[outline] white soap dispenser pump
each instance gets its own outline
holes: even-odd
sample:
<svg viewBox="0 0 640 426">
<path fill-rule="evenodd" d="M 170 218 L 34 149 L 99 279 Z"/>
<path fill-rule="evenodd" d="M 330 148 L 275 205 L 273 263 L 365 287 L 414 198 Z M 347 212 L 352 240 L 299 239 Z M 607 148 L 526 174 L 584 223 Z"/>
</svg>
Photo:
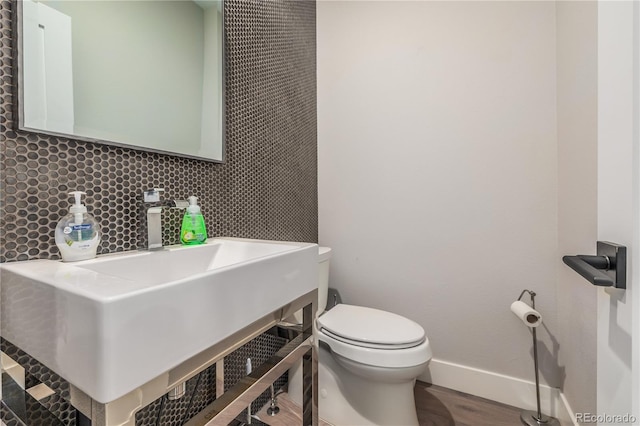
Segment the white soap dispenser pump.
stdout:
<svg viewBox="0 0 640 426">
<path fill-rule="evenodd" d="M 62 255 L 62 260 L 66 262 L 84 260 L 95 258 L 100 239 L 99 225 L 93 217 L 88 214 L 86 206 L 81 203 L 81 196 L 87 193 L 80 191 L 73 191 L 68 194 L 75 197 L 75 204 L 70 207 L 69 213 L 61 219 L 56 228 L 55 235 L 55 241 Z"/>
</svg>

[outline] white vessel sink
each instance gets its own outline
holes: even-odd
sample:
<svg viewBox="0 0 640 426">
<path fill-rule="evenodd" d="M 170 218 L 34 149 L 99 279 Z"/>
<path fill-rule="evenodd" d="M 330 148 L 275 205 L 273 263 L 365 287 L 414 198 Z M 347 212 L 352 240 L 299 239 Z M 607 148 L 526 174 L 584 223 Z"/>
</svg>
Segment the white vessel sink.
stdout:
<svg viewBox="0 0 640 426">
<path fill-rule="evenodd" d="M 19 347 L 75 385 L 98 402 L 105 403 L 115 400 L 246 326 L 317 287 L 317 244 L 224 238 L 216 238 L 201 246 L 173 247 L 157 252 L 140 251 L 104 256 L 92 260 L 68 263 L 48 259 L 1 264 L 1 316 L 2 336 Z"/>
</svg>

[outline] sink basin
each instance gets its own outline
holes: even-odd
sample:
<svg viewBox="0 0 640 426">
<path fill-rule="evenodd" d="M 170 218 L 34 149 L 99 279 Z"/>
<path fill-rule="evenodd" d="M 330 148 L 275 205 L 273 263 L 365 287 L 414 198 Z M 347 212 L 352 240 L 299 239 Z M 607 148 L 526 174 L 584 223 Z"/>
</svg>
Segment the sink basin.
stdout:
<svg viewBox="0 0 640 426">
<path fill-rule="evenodd" d="M 201 246 L 184 247 L 178 246 L 155 252 L 140 251 L 102 256 L 91 260 L 68 263 L 48 259 L 1 264 L 1 316 L 2 336 L 34 357 L 99 402 L 106 403 L 117 399 L 262 317 L 317 287 L 317 244 L 225 238 L 216 238 Z"/>
</svg>

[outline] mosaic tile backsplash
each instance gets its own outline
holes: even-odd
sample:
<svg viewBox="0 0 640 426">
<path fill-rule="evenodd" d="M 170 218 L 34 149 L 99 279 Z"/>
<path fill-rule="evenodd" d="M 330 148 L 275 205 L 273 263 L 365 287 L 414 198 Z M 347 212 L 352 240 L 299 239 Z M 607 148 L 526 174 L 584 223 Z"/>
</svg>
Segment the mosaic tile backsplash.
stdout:
<svg viewBox="0 0 640 426">
<path fill-rule="evenodd" d="M 25 388 L 28 389 L 40 383 L 44 383 L 56 393 L 34 405 L 42 405 L 41 409 L 29 409 L 23 419 L 28 420 L 27 425 L 44 425 L 48 423 L 44 420 L 53 414 L 65 426 L 76 426 L 75 408 L 72 407 L 69 402 L 71 396 L 69 383 L 67 382 L 50 369 L 5 339 L 0 339 L 0 350 L 15 361 L 25 369 Z M 2 413 L 1 417 L 5 422 L 9 413 Z"/>
<path fill-rule="evenodd" d="M 55 225 L 70 205 L 69 191 L 77 189 L 87 191 L 86 206 L 101 225 L 103 235 L 98 254 L 145 248 L 146 232 L 143 228 L 141 196 L 143 190 L 153 187 L 165 187 L 165 199 L 183 199 L 197 194 L 207 222 L 209 235 L 317 242 L 317 237 L 315 3 L 310 1 L 254 0 L 225 0 L 226 70 L 225 130 L 226 164 L 219 164 L 17 131 L 13 111 L 15 90 L 12 63 L 12 16 L 15 5 L 11 0 L 0 0 L 1 61 L 0 66 L 0 146 L 2 157 L 0 172 L 0 262 L 44 258 L 59 259 L 59 252 L 54 242 Z M 165 243 L 178 243 L 179 215 L 167 213 Z"/>
</svg>

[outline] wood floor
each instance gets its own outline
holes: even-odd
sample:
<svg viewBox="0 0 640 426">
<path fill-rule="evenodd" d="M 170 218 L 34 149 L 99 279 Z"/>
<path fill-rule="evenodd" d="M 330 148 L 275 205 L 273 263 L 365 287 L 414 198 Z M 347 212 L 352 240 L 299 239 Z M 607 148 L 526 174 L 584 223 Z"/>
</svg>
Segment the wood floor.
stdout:
<svg viewBox="0 0 640 426">
<path fill-rule="evenodd" d="M 420 426 L 516 426 L 521 425 L 520 416 L 521 409 L 471 395 L 418 381 L 415 387 L 415 395 L 417 412 Z"/>
<path fill-rule="evenodd" d="M 260 421 L 270 426 L 285 426 L 302 425 L 302 408 L 289 399 L 287 392 L 282 394 L 278 395 L 278 406 L 280 410 L 276 416 L 268 416 L 267 411 L 269 404 L 265 405 L 257 415 Z M 320 419 L 319 426 L 331 426 L 330 424 Z"/>
<path fill-rule="evenodd" d="M 520 418 L 521 409 L 463 393 L 417 381 L 415 388 L 415 395 L 417 412 L 420 426 L 516 426 L 521 425 Z M 262 422 L 272 426 L 288 426 L 301 424 L 301 409 L 292 402 L 285 393 L 278 396 L 278 404 L 281 411 L 275 416 L 271 417 L 266 414 L 267 405 L 256 415 Z M 320 426 L 330 426 L 327 422 L 320 421 Z"/>
</svg>

